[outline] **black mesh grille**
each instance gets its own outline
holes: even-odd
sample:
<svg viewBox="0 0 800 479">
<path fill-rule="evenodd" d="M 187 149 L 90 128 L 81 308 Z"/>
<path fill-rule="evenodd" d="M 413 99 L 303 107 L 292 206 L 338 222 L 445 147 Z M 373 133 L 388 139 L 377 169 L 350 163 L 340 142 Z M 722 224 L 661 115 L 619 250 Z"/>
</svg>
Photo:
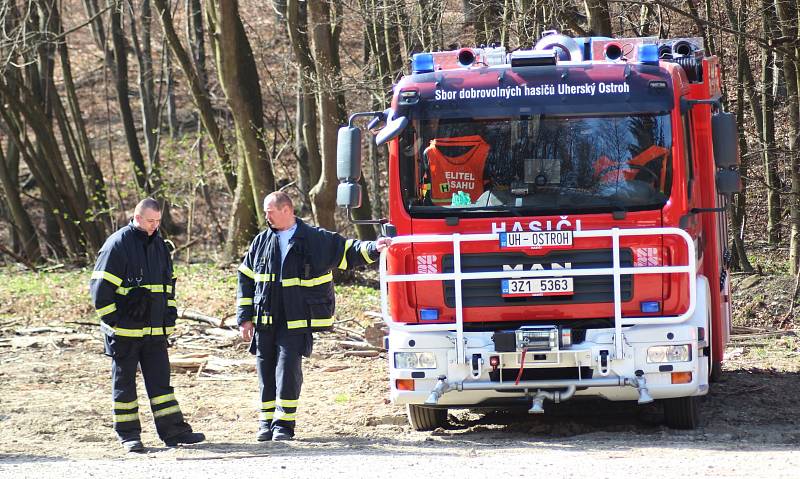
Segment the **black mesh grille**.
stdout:
<svg viewBox="0 0 800 479">
<path fill-rule="evenodd" d="M 468 280 L 462 282 L 462 298 L 464 307 L 480 307 L 514 305 L 541 305 L 613 302 L 613 275 L 603 276 L 574 276 L 574 294 L 570 296 L 551 296 L 502 298 L 501 293 L 501 279 Z M 540 264 L 544 270 L 553 269 L 553 263 L 566 267 L 566 263 L 570 263 L 571 269 L 604 268 L 612 268 L 612 250 L 607 249 L 599 250 L 581 250 L 553 251 L 541 256 L 529 256 L 523 253 L 515 252 L 488 254 L 462 254 L 462 272 L 477 272 L 502 271 L 505 264 L 511 267 L 522 265 L 522 270 L 530 270 L 533 264 Z M 621 280 L 621 296 L 623 302 L 632 299 L 632 275 L 622 275 Z M 455 288 L 454 281 L 443 281 L 445 301 L 448 307 L 455 307 Z M 630 249 L 620 249 L 621 267 L 632 267 L 632 253 Z M 445 255 L 443 259 L 443 272 L 448 273 L 454 272 L 453 255 Z"/>
</svg>

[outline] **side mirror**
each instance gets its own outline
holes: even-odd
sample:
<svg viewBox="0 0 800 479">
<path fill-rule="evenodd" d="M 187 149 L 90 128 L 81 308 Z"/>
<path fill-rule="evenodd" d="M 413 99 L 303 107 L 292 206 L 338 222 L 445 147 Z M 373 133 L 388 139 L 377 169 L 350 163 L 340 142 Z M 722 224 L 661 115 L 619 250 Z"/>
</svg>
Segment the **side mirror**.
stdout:
<svg viewBox="0 0 800 479">
<path fill-rule="evenodd" d="M 350 181 L 354 182 L 359 180 L 361 175 L 361 133 L 360 128 L 347 126 L 339 128 L 337 144 L 337 176 L 340 181 Z"/>
<path fill-rule="evenodd" d="M 716 182 L 717 190 L 719 194 L 727 195 L 741 192 L 742 187 L 741 182 L 741 177 L 739 172 L 734 170 L 721 170 L 716 173 Z"/>
<path fill-rule="evenodd" d="M 732 113 L 724 112 L 720 112 L 712 115 L 712 137 L 715 163 L 717 167 L 724 168 L 739 166 L 738 135 L 737 126 L 735 117 Z"/>
<path fill-rule="evenodd" d="M 375 142 L 378 147 L 388 142 L 401 134 L 408 124 L 408 119 L 403 116 L 390 119 L 387 118 L 387 123 L 385 127 L 378 132 L 375 138 Z"/>
<path fill-rule="evenodd" d="M 337 196 L 336 198 L 337 206 L 341 207 L 360 208 L 362 200 L 361 186 L 357 183 L 340 183 L 337 188 Z"/>
</svg>

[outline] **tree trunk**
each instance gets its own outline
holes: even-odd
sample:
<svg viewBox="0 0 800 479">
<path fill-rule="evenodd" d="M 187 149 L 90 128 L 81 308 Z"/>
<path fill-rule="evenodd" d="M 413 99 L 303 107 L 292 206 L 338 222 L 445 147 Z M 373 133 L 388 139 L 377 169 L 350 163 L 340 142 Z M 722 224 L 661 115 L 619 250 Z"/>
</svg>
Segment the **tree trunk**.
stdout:
<svg viewBox="0 0 800 479">
<path fill-rule="evenodd" d="M 70 253 L 81 257 L 86 250 L 86 238 L 81 230 L 90 226 L 84 219 L 85 206 L 78 203 L 73 181 L 65 169 L 57 140 L 41 104 L 36 101 L 33 93 L 23 86 L 13 89 L 0 77 L 0 97 L 8 105 L 8 109 L 0 109 L 0 113 L 10 132 L 10 137 L 16 144 L 37 181 L 45 206 L 45 214 L 51 216 L 47 237 L 48 243 L 57 254 L 62 254 L 60 243 L 63 235 Z M 26 131 L 20 126 L 29 126 L 36 138 L 35 146 L 29 139 Z M 55 224 L 60 231 L 56 231 Z"/>
<path fill-rule="evenodd" d="M 77 147 L 82 169 L 86 177 L 87 195 L 90 200 L 91 211 L 87 211 L 87 220 L 96 222 L 98 226 L 97 232 L 103 241 L 111 228 L 111 213 L 108 201 L 106 186 L 102 171 L 96 160 L 91 146 L 91 142 L 83 119 L 76 88 L 74 83 L 69 53 L 66 42 L 59 42 L 58 47 L 64 85 L 69 110 L 76 133 Z M 63 25 L 59 23 L 59 30 L 63 32 Z"/>
<path fill-rule="evenodd" d="M 298 87 L 300 96 L 297 115 L 298 119 L 298 140 L 303 146 L 298 145 L 298 153 L 299 169 L 308 171 L 306 180 L 301 174 L 300 188 L 303 193 L 304 199 L 308 198 L 312 188 L 319 181 L 322 170 L 322 162 L 317 127 L 317 102 L 314 86 L 316 79 L 316 73 L 308 35 L 307 2 L 301 2 L 297 0 L 288 0 L 286 11 L 286 24 L 289 37 L 298 65 Z M 303 210 L 313 211 L 312 204 L 302 206 Z M 305 152 L 305 164 L 302 163 L 304 159 L 300 152 Z"/>
<path fill-rule="evenodd" d="M 153 65 L 151 34 L 152 17 L 150 0 L 142 0 L 141 7 L 140 22 L 142 35 L 140 41 L 137 32 L 134 4 L 132 0 L 127 0 L 130 8 L 130 27 L 132 43 L 139 67 L 138 79 L 142 117 L 143 131 L 148 159 L 149 194 L 161 202 L 162 208 L 162 215 L 161 230 L 169 234 L 176 233 L 176 226 L 172 220 L 170 203 L 167 193 L 164 188 L 163 174 L 160 161 L 161 119 L 161 95 L 155 91 L 155 73 Z"/>
<path fill-rule="evenodd" d="M 732 254 L 734 268 L 747 272 L 753 272 L 753 268 L 748 259 L 743 239 L 744 222 L 746 218 L 746 204 L 748 180 L 747 179 L 749 167 L 748 148 L 744 128 L 744 103 L 745 91 L 744 87 L 745 65 L 742 60 L 747 56 L 744 39 L 737 39 L 737 79 L 736 86 L 737 94 L 736 107 L 738 138 L 741 162 L 739 169 L 742 179 L 742 191 L 735 196 L 735 202 L 732 206 L 731 222 L 732 228 L 734 247 Z M 737 22 L 732 25 L 741 25 Z"/>
<path fill-rule="evenodd" d="M 18 177 L 18 166 L 19 151 L 10 141 L 7 156 L 3 151 L 0 141 L 0 189 L 4 194 L 3 199 L 8 210 L 9 215 L 13 221 L 11 222 L 12 234 L 21 240 L 22 254 L 29 262 L 36 263 L 41 259 L 41 252 L 35 228 L 29 215 L 21 200 Z"/>
<path fill-rule="evenodd" d="M 608 0 L 584 0 L 584 8 L 587 20 L 589 34 L 595 36 L 599 36 L 612 37 L 612 30 L 608 4 Z"/>
<path fill-rule="evenodd" d="M 333 49 L 334 41 L 331 20 L 330 2 L 321 1 L 308 3 L 308 11 L 312 50 L 315 62 L 317 100 L 319 117 L 321 161 L 322 166 L 319 180 L 310 193 L 316 224 L 331 231 L 336 229 L 334 214 L 336 191 L 338 183 L 336 176 L 336 149 L 339 115 L 336 92 L 340 89 L 340 78 L 335 75 L 334 58 L 339 53 Z"/>
<path fill-rule="evenodd" d="M 790 270 L 792 274 L 797 274 L 800 264 L 800 94 L 800 49 L 796 48 L 794 60 L 787 55 L 782 55 L 781 61 L 786 82 L 789 125 L 788 144 L 790 159 L 792 189 L 789 197 L 791 222 L 790 229 L 790 241 L 789 258 Z M 797 38 L 798 32 L 798 18 L 793 16 L 791 12 L 791 7 L 786 0 L 776 0 L 775 4 L 781 33 L 784 38 Z"/>
<path fill-rule="evenodd" d="M 310 176 L 308 147 L 304 137 L 304 126 L 305 120 L 304 103 L 304 99 L 306 95 L 306 80 L 303 75 L 303 67 L 298 65 L 297 69 L 298 81 L 296 93 L 295 112 L 294 149 L 297 162 L 298 183 L 298 187 L 301 192 L 301 203 L 298 210 L 303 217 L 311 212 L 311 206 L 308 201 L 308 194 L 312 184 Z"/>
<path fill-rule="evenodd" d="M 224 176 L 226 185 L 230 193 L 235 191 L 237 182 L 229 152 L 225 144 L 225 140 L 214 116 L 214 111 L 209 98 L 204 75 L 199 78 L 199 72 L 195 70 L 191 58 L 184 48 L 177 35 L 170 10 L 167 6 L 166 0 L 153 0 L 161 22 L 166 41 L 177 60 L 182 71 L 188 80 L 192 99 L 198 109 L 203 125 L 208 133 L 220 163 Z M 193 7 L 196 16 L 199 9 L 199 4 Z M 199 27 L 202 30 L 202 22 Z M 195 25 L 199 25 L 196 20 Z M 198 33 L 202 36 L 202 31 Z"/>
<path fill-rule="evenodd" d="M 778 245 L 780 241 L 780 233 L 782 214 L 780 190 L 781 186 L 777 165 L 775 131 L 775 101 L 773 93 L 775 79 L 775 52 L 770 49 L 765 49 L 762 53 L 762 69 L 761 94 L 763 111 L 762 116 L 763 125 L 761 126 L 764 168 L 764 173 L 768 189 L 767 197 L 768 219 L 767 231 L 769 243 L 773 245 Z M 771 7 L 771 0 L 762 0 L 761 9 L 763 31 L 768 38 L 773 38 L 774 13 Z"/>
<path fill-rule="evenodd" d="M 134 173 L 137 184 L 142 191 L 149 191 L 147 170 L 138 139 L 129 96 L 127 48 L 122 28 L 122 0 L 115 0 L 115 6 L 111 10 L 111 21 L 112 39 L 115 64 L 115 84 L 122 123 L 124 128 L 126 140 L 133 165 Z"/>
<path fill-rule="evenodd" d="M 218 2 L 210 2 L 206 11 L 218 70 L 220 80 L 233 116 L 240 159 L 239 175 L 246 169 L 247 184 L 241 178 L 237 189 L 235 210 L 243 215 L 245 210 L 254 214 L 249 222 L 246 218 L 231 225 L 240 229 L 229 231 L 227 250 L 232 252 L 243 248 L 260 226 L 266 224 L 261 205 L 263 198 L 274 189 L 275 183 L 264 140 L 263 109 L 259 78 L 252 50 L 238 11 L 238 1 L 227 0 Z M 250 201 L 248 207 L 237 203 Z"/>
</svg>

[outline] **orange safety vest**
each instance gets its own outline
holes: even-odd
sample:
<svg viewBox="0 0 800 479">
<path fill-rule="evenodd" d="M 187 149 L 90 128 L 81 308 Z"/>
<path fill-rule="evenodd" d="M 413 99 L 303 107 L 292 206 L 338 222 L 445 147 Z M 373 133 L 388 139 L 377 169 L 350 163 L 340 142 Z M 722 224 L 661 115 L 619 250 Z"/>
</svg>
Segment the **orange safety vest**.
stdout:
<svg viewBox="0 0 800 479">
<path fill-rule="evenodd" d="M 459 137 L 433 139 L 425 152 L 429 164 L 431 188 L 431 202 L 436 203 L 450 203 L 455 192 L 462 191 L 469 194 L 472 203 L 484 192 L 484 168 L 490 147 L 479 135 Z M 459 156 L 453 157 L 444 155 L 439 149 L 441 147 L 470 147 L 467 152 Z"/>
<path fill-rule="evenodd" d="M 651 145 L 626 163 L 622 164 L 618 164 L 613 161 L 603 154 L 595 163 L 595 175 L 597 180 L 603 182 L 614 182 L 622 178 L 618 175 L 622 174 L 625 180 L 632 180 L 636 177 L 639 170 L 638 168 L 630 168 L 626 165 L 634 165 L 643 168 L 651 161 L 660 157 L 666 156 L 670 151 L 658 145 Z M 661 186 L 663 190 L 663 183 L 664 177 L 663 166 L 661 171 L 654 171 L 655 174 L 661 173 Z"/>
</svg>

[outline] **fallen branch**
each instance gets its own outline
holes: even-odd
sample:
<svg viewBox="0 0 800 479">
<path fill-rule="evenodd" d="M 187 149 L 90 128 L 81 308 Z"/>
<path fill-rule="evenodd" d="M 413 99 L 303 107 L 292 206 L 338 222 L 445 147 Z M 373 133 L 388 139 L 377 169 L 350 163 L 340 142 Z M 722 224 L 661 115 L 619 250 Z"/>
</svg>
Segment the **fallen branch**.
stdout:
<svg viewBox="0 0 800 479">
<path fill-rule="evenodd" d="M 267 453 L 262 453 L 258 454 L 236 454 L 230 455 L 208 456 L 189 456 L 187 457 L 179 456 L 175 458 L 176 461 L 180 461 L 211 460 L 222 460 L 241 459 L 256 458 L 267 457 L 271 457 L 271 455 Z"/>
<path fill-rule="evenodd" d="M 198 350 L 211 351 L 221 353 L 225 351 L 220 348 L 215 348 L 206 346 L 202 346 L 187 344 L 183 342 L 179 342 L 177 347 L 183 349 Z"/>
<path fill-rule="evenodd" d="M 363 334 L 357 332 L 351 329 L 340 326 L 334 323 L 333 327 L 334 331 L 338 331 L 343 332 L 357 340 L 361 341 L 365 341 Z"/>
<path fill-rule="evenodd" d="M 731 340 L 742 340 L 758 338 L 762 338 L 772 336 L 797 335 L 798 329 L 788 329 L 790 330 L 785 330 L 765 332 L 760 333 L 748 334 L 735 334 L 731 335 Z"/>
<path fill-rule="evenodd" d="M 199 312 L 185 308 L 178 308 L 178 317 L 182 319 L 188 319 L 196 321 L 203 322 L 209 324 L 218 328 L 222 328 L 224 323 L 222 319 L 217 318 L 203 314 Z"/>
<path fill-rule="evenodd" d="M 6 247 L 0 244 L 0 252 L 4 253 L 10 256 L 17 261 L 21 263 L 29 269 L 34 272 L 38 271 L 35 265 L 26 259 L 16 254 L 12 251 Z"/>
<path fill-rule="evenodd" d="M 203 237 L 198 237 L 178 247 L 173 251 L 173 254 L 176 254 L 186 249 L 201 240 L 202 239 L 206 239 Z"/>
<path fill-rule="evenodd" d="M 378 351 L 366 350 L 366 351 L 363 350 L 359 351 L 348 351 L 344 352 L 344 357 L 378 357 L 381 353 Z"/>
<path fill-rule="evenodd" d="M 385 348 L 373 346 L 366 342 L 346 341 L 338 340 L 333 341 L 338 345 L 344 348 L 349 349 L 355 349 L 363 351 L 372 351 L 383 352 Z"/>
</svg>

